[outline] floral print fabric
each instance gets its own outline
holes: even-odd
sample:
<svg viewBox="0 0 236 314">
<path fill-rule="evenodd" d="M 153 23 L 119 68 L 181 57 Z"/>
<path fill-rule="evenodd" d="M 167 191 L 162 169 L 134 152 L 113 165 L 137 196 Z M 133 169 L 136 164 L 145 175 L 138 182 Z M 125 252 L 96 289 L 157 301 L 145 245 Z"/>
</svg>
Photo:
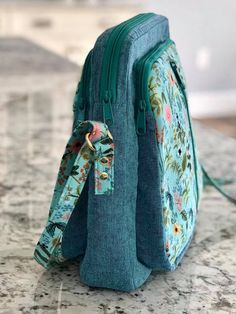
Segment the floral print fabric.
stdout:
<svg viewBox="0 0 236 314">
<path fill-rule="evenodd" d="M 163 214 L 163 222 L 165 238 L 165 252 L 170 264 L 174 264 L 188 243 L 193 233 L 196 217 L 198 205 L 198 189 L 200 182 L 200 176 L 195 152 L 190 120 L 189 116 L 185 91 L 185 81 L 180 62 L 173 42 L 171 42 L 152 65 L 149 77 L 148 86 L 148 90 L 151 107 L 155 117 L 156 125 L 156 136 L 158 148 L 158 157 L 161 176 L 161 195 Z"/>
<path fill-rule="evenodd" d="M 61 163 L 55 188 L 53 197 L 50 208 L 48 220 L 45 229 L 40 238 L 35 250 L 34 257 L 41 265 L 47 268 L 54 264 L 55 262 L 59 263 L 65 261 L 61 246 L 63 234 L 71 215 L 80 196 L 83 188 L 86 181 L 92 164 L 94 163 L 95 175 L 95 195 L 112 194 L 114 187 L 114 146 L 112 138 L 107 126 L 103 123 L 91 121 L 80 122 L 75 129 L 66 147 Z M 92 150 L 85 141 L 85 133 L 90 133 L 88 138 L 93 146 Z"/>
</svg>

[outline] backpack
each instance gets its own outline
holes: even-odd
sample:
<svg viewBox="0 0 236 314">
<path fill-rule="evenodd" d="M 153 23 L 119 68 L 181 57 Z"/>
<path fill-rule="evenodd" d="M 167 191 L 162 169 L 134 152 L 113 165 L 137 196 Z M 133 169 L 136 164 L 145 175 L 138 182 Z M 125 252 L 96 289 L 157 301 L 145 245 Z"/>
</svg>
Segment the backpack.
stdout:
<svg viewBox="0 0 236 314">
<path fill-rule="evenodd" d="M 34 259 L 45 268 L 76 259 L 80 260 L 80 281 L 90 286 L 115 289 L 123 291 L 132 291 L 143 284 L 153 270 L 168 271 L 176 268 L 188 248 L 194 234 L 203 182 L 203 177 L 213 184 L 215 184 L 199 163 L 188 106 L 185 78 L 175 44 L 170 38 L 167 18 L 153 13 L 145 13 L 136 16 L 104 32 L 97 40 L 94 47 L 87 56 L 76 92 L 73 105 L 74 117 L 72 133 L 62 158 L 46 226 L 35 248 Z"/>
</svg>

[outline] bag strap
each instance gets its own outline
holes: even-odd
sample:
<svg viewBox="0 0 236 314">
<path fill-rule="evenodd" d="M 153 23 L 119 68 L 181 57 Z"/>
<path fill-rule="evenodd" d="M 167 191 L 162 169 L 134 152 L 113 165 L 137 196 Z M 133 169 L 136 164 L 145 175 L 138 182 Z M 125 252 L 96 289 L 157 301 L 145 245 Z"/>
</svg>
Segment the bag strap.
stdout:
<svg viewBox="0 0 236 314">
<path fill-rule="evenodd" d="M 203 182 L 204 186 L 212 185 L 210 186 L 212 186 L 218 191 L 231 202 L 236 205 L 236 198 L 230 195 L 222 188 L 221 187 L 222 184 L 230 184 L 234 182 L 234 180 L 225 180 L 215 179 L 210 176 L 202 165 L 201 166 L 203 174 Z"/>
<path fill-rule="evenodd" d="M 63 255 L 61 243 L 64 231 L 72 213 L 81 194 L 90 171 L 92 165 L 94 165 L 95 177 L 95 194 L 100 195 L 113 193 L 114 187 L 114 148 L 113 139 L 106 124 L 100 122 L 90 121 L 80 122 L 75 128 L 67 144 L 62 158 L 55 188 L 50 208 L 48 220 L 45 228 L 35 248 L 34 257 L 36 261 L 44 267 L 48 268 L 54 264 L 63 262 L 67 259 Z"/>
</svg>

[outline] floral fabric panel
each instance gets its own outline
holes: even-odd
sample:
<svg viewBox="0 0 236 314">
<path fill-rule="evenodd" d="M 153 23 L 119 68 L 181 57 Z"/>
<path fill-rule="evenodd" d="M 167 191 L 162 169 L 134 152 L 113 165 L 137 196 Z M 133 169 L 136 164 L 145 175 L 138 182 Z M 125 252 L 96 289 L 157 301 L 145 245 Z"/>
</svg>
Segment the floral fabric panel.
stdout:
<svg viewBox="0 0 236 314">
<path fill-rule="evenodd" d="M 95 175 L 95 194 L 112 194 L 114 187 L 114 147 L 112 137 L 106 125 L 100 122 L 86 121 L 81 123 L 75 129 L 67 145 L 63 156 L 61 162 L 53 197 L 50 208 L 48 220 L 44 231 L 41 236 L 34 253 L 34 257 L 40 264 L 46 268 L 50 267 L 54 262 L 59 263 L 65 261 L 62 251 L 61 245 L 63 234 L 71 215 L 80 196 L 83 188 L 86 181 L 92 164 L 94 163 Z M 88 139 L 90 142 L 91 148 L 85 140 L 86 133 L 89 133 Z"/>
<path fill-rule="evenodd" d="M 187 102 L 184 90 L 185 81 L 178 56 L 173 42 L 164 51 L 153 64 L 150 72 L 148 88 L 151 106 L 155 117 L 156 125 L 156 136 L 158 148 L 158 154 L 161 177 L 161 194 L 163 213 L 163 221 L 165 237 L 165 250 L 170 264 L 174 264 L 177 258 L 182 252 L 190 239 L 194 229 L 198 203 L 198 179 L 196 176 L 198 165 L 194 151 L 194 144 L 191 131 L 191 122 L 188 115 Z M 174 71 L 173 66 L 176 66 L 178 74 Z"/>
</svg>

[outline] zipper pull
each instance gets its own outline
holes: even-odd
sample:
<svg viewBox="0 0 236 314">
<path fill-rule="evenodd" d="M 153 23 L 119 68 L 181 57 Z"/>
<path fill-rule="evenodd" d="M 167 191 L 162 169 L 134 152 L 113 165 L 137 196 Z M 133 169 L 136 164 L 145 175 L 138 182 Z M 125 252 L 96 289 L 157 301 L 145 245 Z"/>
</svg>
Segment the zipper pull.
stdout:
<svg viewBox="0 0 236 314">
<path fill-rule="evenodd" d="M 141 135 L 146 133 L 146 119 L 145 115 L 146 111 L 146 104 L 144 100 L 140 100 L 139 103 L 137 115 L 137 126 L 136 124 L 137 132 L 140 136 Z"/>
<path fill-rule="evenodd" d="M 105 96 L 103 102 L 103 117 L 104 123 L 105 123 L 109 126 L 113 124 L 113 120 L 112 105 L 112 98 L 109 92 L 110 91 L 106 91 Z"/>
<path fill-rule="evenodd" d="M 85 109 L 84 98 L 82 96 L 82 88 L 83 88 L 81 83 L 80 82 L 76 91 L 76 93 L 74 97 L 73 106 L 73 111 L 77 113 L 78 113 L 79 110 L 83 111 Z"/>
<path fill-rule="evenodd" d="M 77 86 L 73 102 L 73 112 L 75 113 L 77 111 L 78 105 L 78 99 L 80 96 L 81 83 L 79 82 Z"/>
<path fill-rule="evenodd" d="M 75 96 L 73 105 L 74 117 L 74 121 L 76 122 L 78 120 L 84 120 L 85 104 L 85 100 L 82 96 L 80 90 Z"/>
<path fill-rule="evenodd" d="M 170 61 L 170 64 L 173 71 L 175 75 L 179 85 L 181 86 L 179 87 L 183 90 L 185 90 L 185 86 L 184 83 L 183 83 L 178 70 L 177 67 L 176 63 L 174 61 Z"/>
<path fill-rule="evenodd" d="M 81 95 L 77 95 L 75 98 L 74 103 L 74 113 L 77 119 L 79 115 L 81 118 L 82 116 L 82 120 L 83 118 L 85 107 L 85 100 Z"/>
</svg>

